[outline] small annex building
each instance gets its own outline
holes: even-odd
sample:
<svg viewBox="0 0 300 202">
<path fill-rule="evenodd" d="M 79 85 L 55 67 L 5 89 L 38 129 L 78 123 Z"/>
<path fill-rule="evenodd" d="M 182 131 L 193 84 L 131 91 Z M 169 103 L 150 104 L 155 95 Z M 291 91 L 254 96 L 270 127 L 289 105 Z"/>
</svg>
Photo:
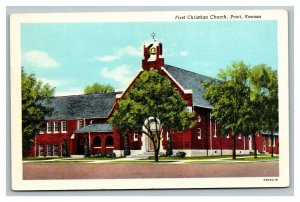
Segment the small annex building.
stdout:
<svg viewBox="0 0 300 202">
<path fill-rule="evenodd" d="M 35 136 L 35 140 L 31 150 L 23 153 L 23 156 L 62 156 L 63 144 L 67 145 L 67 154 L 75 157 L 84 155 L 84 144 L 88 140 L 90 154 L 109 153 L 113 152 L 118 156 L 122 156 L 124 148 L 124 137 L 120 137 L 116 128 L 114 128 L 108 123 L 108 119 L 113 112 L 117 108 L 116 104 L 129 89 L 142 72 L 151 69 L 157 69 L 160 74 L 170 79 L 172 86 L 176 88 L 187 104 L 187 109 L 196 113 L 195 117 L 196 125 L 192 128 L 179 133 L 172 131 L 170 135 L 166 131 L 162 130 L 162 136 L 160 152 L 166 152 L 167 140 L 172 134 L 172 147 L 174 153 L 181 151 L 186 152 L 186 156 L 227 155 L 232 155 L 232 149 L 233 139 L 230 133 L 225 137 L 221 137 L 218 123 L 210 117 L 213 107 L 203 96 L 204 90 L 199 88 L 201 81 L 206 81 L 212 78 L 200 74 L 185 70 L 181 68 L 165 64 L 164 61 L 161 42 L 154 40 L 149 43 L 144 43 L 142 66 L 141 70 L 137 74 L 124 92 L 116 92 L 96 94 L 64 96 L 53 97 L 52 104 L 54 111 L 52 116 L 46 118 L 46 129 Z M 133 132 L 128 134 L 131 155 L 135 156 L 149 154 L 153 153 L 154 149 L 152 143 L 146 135 Z M 274 154 L 279 154 L 279 138 L 278 134 L 274 134 L 274 144 L 271 146 L 271 134 L 259 133 L 256 138 L 258 153 L 270 153 L 273 146 Z M 253 137 L 250 135 L 236 135 L 236 153 L 241 155 L 253 153 L 254 149 Z"/>
</svg>

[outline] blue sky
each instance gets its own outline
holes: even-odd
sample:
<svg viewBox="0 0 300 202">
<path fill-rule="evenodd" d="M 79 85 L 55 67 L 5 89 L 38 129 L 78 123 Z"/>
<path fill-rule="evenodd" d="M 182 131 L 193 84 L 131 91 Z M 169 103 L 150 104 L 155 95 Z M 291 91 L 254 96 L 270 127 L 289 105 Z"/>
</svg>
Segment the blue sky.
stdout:
<svg viewBox="0 0 300 202">
<path fill-rule="evenodd" d="M 55 23 L 21 24 L 21 44 L 22 64 L 26 72 L 35 74 L 37 78 L 56 87 L 56 95 L 63 95 L 82 94 L 85 86 L 97 82 L 114 86 L 118 90 L 124 89 L 135 75 L 141 69 L 142 51 L 142 45 L 151 40 L 150 34 L 155 31 L 157 40 L 163 42 L 163 51 L 165 63 L 205 75 L 215 77 L 218 72 L 235 61 L 241 60 L 252 66 L 263 63 L 277 70 L 277 21 L 197 21 L 195 22 L 179 22 L 107 23 Z"/>
</svg>

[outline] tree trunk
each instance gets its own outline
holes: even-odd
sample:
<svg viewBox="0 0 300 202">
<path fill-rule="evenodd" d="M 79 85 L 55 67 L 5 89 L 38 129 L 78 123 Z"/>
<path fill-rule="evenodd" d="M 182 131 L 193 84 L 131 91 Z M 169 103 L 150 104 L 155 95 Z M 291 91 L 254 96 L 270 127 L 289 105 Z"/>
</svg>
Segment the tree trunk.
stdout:
<svg viewBox="0 0 300 202">
<path fill-rule="evenodd" d="M 275 147 L 273 147 L 274 141 L 274 135 L 272 130 L 271 133 L 271 155 L 272 159 L 274 156 L 274 152 L 273 148 Z"/>
<path fill-rule="evenodd" d="M 233 158 L 235 161 L 236 157 L 236 136 L 234 133 L 233 138 Z"/>
<path fill-rule="evenodd" d="M 221 157 L 222 155 L 223 148 L 222 141 L 223 137 L 220 137 L 220 141 L 221 145 L 220 144 L 221 148 Z"/>
<path fill-rule="evenodd" d="M 254 145 L 254 157 L 256 160 L 257 156 L 257 151 L 256 138 L 256 134 L 253 135 Z"/>
<path fill-rule="evenodd" d="M 159 149 L 156 149 L 155 147 L 155 162 L 158 162 L 159 160 L 159 156 L 158 158 L 159 153 Z"/>
</svg>

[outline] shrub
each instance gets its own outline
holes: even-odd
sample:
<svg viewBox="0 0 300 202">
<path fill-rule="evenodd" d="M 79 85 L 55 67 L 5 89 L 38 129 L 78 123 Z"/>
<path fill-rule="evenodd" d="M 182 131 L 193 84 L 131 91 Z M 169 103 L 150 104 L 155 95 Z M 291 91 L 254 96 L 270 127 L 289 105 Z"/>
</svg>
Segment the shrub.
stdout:
<svg viewBox="0 0 300 202">
<path fill-rule="evenodd" d="M 184 158 L 186 154 L 185 152 L 179 151 L 181 152 L 177 152 L 176 155 L 177 157 Z"/>
<path fill-rule="evenodd" d="M 167 147 L 166 156 L 172 156 L 173 154 L 172 145 L 171 141 L 171 137 L 170 137 L 167 142 Z"/>
</svg>

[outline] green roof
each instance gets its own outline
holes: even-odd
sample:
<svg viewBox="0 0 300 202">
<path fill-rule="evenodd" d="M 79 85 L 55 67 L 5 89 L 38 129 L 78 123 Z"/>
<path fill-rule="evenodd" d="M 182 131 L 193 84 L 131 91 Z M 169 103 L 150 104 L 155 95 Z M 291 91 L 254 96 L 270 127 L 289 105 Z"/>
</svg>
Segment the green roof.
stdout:
<svg viewBox="0 0 300 202">
<path fill-rule="evenodd" d="M 113 128 L 111 124 L 90 124 L 92 125 L 88 125 L 82 128 L 76 130 L 75 133 L 80 133 L 97 132 L 113 132 Z"/>
</svg>

